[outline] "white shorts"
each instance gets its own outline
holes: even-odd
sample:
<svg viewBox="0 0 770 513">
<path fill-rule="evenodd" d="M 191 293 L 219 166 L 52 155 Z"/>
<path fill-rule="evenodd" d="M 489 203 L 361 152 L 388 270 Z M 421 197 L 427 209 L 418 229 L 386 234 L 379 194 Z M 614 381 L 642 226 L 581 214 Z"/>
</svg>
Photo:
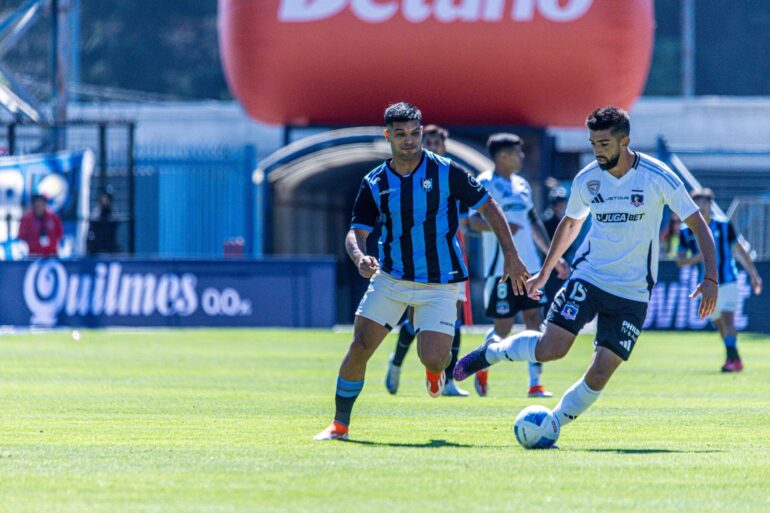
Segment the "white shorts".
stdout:
<svg viewBox="0 0 770 513">
<path fill-rule="evenodd" d="M 718 296 L 716 308 L 710 317 L 711 320 L 716 320 L 720 318 L 722 312 L 735 312 L 738 306 L 739 294 L 737 282 L 731 282 L 719 286 L 718 291 Z"/>
<path fill-rule="evenodd" d="M 429 284 L 395 279 L 386 273 L 378 271 L 370 280 L 369 286 L 356 311 L 356 315 L 364 317 L 391 329 L 397 324 L 407 306 L 414 306 L 414 327 L 416 331 L 432 331 L 454 336 L 457 313 L 456 306 L 458 292 L 457 284 Z"/>
<path fill-rule="evenodd" d="M 457 283 L 458 289 L 456 300 L 459 301 L 465 302 L 467 300 L 466 293 L 466 282 L 459 282 L 461 283 Z"/>
</svg>

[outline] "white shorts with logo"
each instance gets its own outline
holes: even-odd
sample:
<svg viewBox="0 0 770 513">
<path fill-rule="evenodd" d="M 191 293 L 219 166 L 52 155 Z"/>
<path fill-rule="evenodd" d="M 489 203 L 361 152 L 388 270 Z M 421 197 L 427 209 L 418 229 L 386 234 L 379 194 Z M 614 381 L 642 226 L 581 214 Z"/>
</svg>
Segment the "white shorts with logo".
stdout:
<svg viewBox="0 0 770 513">
<path fill-rule="evenodd" d="M 414 306 L 414 326 L 416 331 L 432 331 L 454 336 L 455 322 L 457 316 L 456 303 L 458 299 L 458 284 L 439 284 L 421 283 L 396 279 L 383 272 L 377 272 L 370 280 L 369 286 L 356 311 L 356 315 L 369 319 L 390 329 L 397 325 L 407 306 Z"/>
<path fill-rule="evenodd" d="M 731 282 L 719 286 L 718 291 L 718 296 L 716 308 L 710 317 L 711 320 L 716 320 L 720 318 L 722 312 L 735 312 L 738 306 L 739 294 L 738 286 L 737 282 Z"/>
</svg>

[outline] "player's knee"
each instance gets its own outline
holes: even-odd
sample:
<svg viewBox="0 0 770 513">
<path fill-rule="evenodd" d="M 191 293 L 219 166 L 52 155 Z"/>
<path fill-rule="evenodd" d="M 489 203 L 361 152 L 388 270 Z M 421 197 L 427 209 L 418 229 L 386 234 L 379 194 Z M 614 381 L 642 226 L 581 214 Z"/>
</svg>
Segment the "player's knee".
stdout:
<svg viewBox="0 0 770 513">
<path fill-rule="evenodd" d="M 421 363 L 431 372 L 437 373 L 445 369 L 448 364 L 451 357 L 450 351 L 427 351 L 423 350 L 420 354 Z"/>
<path fill-rule="evenodd" d="M 350 347 L 350 352 L 354 357 L 359 358 L 363 357 L 368 358 L 374 352 L 378 345 L 377 343 L 363 333 L 356 333 Z"/>
</svg>

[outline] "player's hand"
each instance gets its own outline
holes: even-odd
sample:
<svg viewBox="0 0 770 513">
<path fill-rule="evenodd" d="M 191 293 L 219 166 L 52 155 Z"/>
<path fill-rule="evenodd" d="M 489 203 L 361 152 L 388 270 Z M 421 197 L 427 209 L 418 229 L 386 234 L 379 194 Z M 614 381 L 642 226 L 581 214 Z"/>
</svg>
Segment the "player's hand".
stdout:
<svg viewBox="0 0 770 513">
<path fill-rule="evenodd" d="M 752 276 L 750 277 L 752 289 L 755 295 L 760 295 L 762 291 L 763 283 L 763 282 L 760 276 L 756 275 L 757 276 Z"/>
<path fill-rule="evenodd" d="M 541 272 L 538 272 L 527 280 L 526 285 L 527 294 L 531 299 L 536 300 L 540 300 L 543 293 L 542 289 L 545 285 L 548 279 L 548 275 Z"/>
<path fill-rule="evenodd" d="M 557 276 L 560 280 L 564 280 L 569 277 L 570 271 L 570 267 L 564 258 L 559 258 L 556 265 L 556 270 Z"/>
<path fill-rule="evenodd" d="M 503 272 L 501 283 L 510 278 L 512 283 L 512 287 L 515 295 L 522 295 L 526 294 L 526 282 L 530 275 L 522 261 L 520 259 L 517 254 L 505 257 Z"/>
<path fill-rule="evenodd" d="M 376 258 L 368 255 L 365 255 L 359 259 L 357 265 L 358 271 L 361 276 L 367 279 L 371 278 L 379 269 L 379 264 Z"/>
<path fill-rule="evenodd" d="M 702 297 L 698 312 L 700 318 L 704 319 L 710 316 L 713 312 L 716 306 L 718 293 L 718 285 L 710 280 L 704 279 L 689 296 L 692 300 L 700 294 Z"/>
</svg>

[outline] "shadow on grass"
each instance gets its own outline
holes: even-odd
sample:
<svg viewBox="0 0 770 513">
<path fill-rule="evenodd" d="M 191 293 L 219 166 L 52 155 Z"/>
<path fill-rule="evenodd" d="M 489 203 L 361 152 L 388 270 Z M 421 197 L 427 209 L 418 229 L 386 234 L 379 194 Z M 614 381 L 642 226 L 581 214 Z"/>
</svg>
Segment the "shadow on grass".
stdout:
<svg viewBox="0 0 770 513">
<path fill-rule="evenodd" d="M 371 446 L 392 447 L 415 448 L 440 448 L 444 447 L 463 448 L 467 448 L 476 447 L 473 445 L 462 444 L 443 440 L 430 440 L 429 442 L 417 443 L 382 442 L 378 442 L 366 440 L 351 440 L 346 440 L 346 443 L 358 444 Z"/>
<path fill-rule="evenodd" d="M 576 450 L 576 452 L 599 452 L 625 454 L 654 454 L 677 453 L 710 453 L 723 452 L 716 450 L 681 450 L 659 449 L 633 449 L 611 448 L 597 449 L 590 449 Z"/>
</svg>

